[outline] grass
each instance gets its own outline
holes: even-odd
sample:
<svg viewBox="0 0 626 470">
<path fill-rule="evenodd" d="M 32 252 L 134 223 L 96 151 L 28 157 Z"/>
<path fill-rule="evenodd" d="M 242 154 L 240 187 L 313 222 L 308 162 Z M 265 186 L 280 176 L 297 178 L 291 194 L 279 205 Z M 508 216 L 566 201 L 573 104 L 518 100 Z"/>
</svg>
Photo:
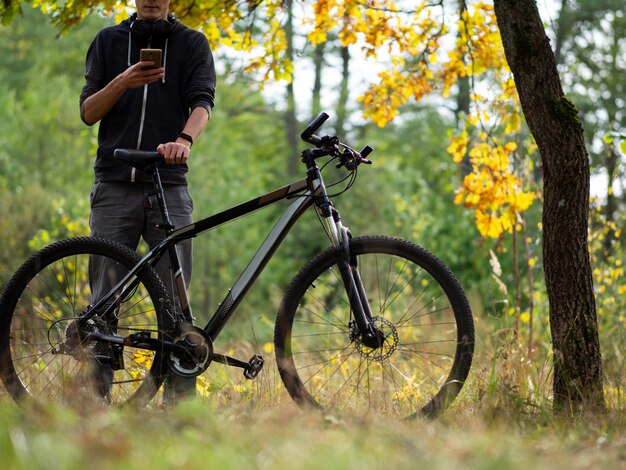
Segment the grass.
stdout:
<svg viewBox="0 0 626 470">
<path fill-rule="evenodd" d="M 83 468 L 218 468 L 222 469 L 407 468 L 443 468 L 496 469 L 516 468 L 619 469 L 626 464 L 625 421 L 623 415 L 614 414 L 571 422 L 556 421 L 548 414 L 539 414 L 512 421 L 484 413 L 467 413 L 461 408 L 439 420 L 402 422 L 371 417 L 365 419 L 297 410 L 289 401 L 271 409 L 257 409 L 246 404 L 218 408 L 205 400 L 195 400 L 167 410 L 145 410 L 138 412 L 116 409 L 102 409 L 85 412 L 65 407 L 18 409 L 4 398 L 0 407 L 0 449 L 4 468 L 50 469 Z"/>
<path fill-rule="evenodd" d="M 626 469 L 626 412 L 623 350 L 607 356 L 617 365 L 605 368 L 608 413 L 570 419 L 553 416 L 550 399 L 552 376 L 549 348 L 537 348 L 532 359 L 527 358 L 527 349 L 511 340 L 510 329 L 496 330 L 487 322 L 478 321 L 476 354 L 469 380 L 451 408 L 440 419 L 404 421 L 372 415 L 362 418 L 338 413 L 318 412 L 298 409 L 284 391 L 269 350 L 265 351 L 266 367 L 254 382 L 241 379 L 241 371 L 213 364 L 200 381 L 205 396 L 165 409 L 151 408 L 136 410 L 54 405 L 18 408 L 0 387 L 0 469 L 168 469 L 172 468 L 267 469 L 400 469 L 404 468 L 453 469 L 605 469 Z M 236 343 L 230 352 L 239 357 L 247 357 L 256 350 L 264 349 L 262 344 Z"/>
<path fill-rule="evenodd" d="M 380 469 L 384 468 L 475 469 L 620 469 L 626 467 L 626 414 L 623 409 L 610 411 L 603 415 L 569 420 L 553 417 L 547 400 L 541 404 L 508 385 L 506 360 L 499 359 L 477 364 L 471 379 L 453 406 L 440 419 L 403 421 L 373 415 L 364 418 L 298 409 L 281 389 L 270 366 L 265 369 L 254 386 L 245 388 L 233 378 L 230 386 L 216 387 L 209 395 L 165 409 L 146 409 L 139 411 L 105 408 L 84 410 L 79 405 L 17 408 L 4 392 L 0 391 L 0 451 L 3 469 L 131 469 L 208 468 L 231 469 Z M 205 375 L 210 379 L 213 368 Z"/>
</svg>

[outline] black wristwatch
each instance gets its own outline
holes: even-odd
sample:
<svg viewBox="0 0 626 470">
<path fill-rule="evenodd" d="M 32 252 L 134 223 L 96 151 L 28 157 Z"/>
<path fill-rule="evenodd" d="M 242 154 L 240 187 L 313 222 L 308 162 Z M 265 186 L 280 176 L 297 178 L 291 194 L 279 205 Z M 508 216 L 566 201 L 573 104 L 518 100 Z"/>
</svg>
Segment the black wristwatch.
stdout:
<svg viewBox="0 0 626 470">
<path fill-rule="evenodd" d="M 177 137 L 177 138 L 181 138 L 189 142 L 191 146 L 194 142 L 192 137 L 189 135 L 183 132 L 181 132 Z"/>
</svg>

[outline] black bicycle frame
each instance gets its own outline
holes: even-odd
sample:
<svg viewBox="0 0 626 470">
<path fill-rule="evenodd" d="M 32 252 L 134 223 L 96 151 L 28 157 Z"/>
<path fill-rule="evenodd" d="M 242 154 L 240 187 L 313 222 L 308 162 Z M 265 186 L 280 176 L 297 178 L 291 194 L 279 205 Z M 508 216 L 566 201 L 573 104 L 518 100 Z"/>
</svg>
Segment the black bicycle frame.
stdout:
<svg viewBox="0 0 626 470">
<path fill-rule="evenodd" d="M 167 250 L 170 255 L 170 261 L 176 288 L 181 304 L 183 319 L 191 324 L 193 317 L 175 245 L 181 241 L 195 237 L 204 232 L 283 200 L 296 198 L 294 202 L 284 212 L 238 279 L 230 290 L 204 330 L 214 340 L 219 333 L 267 263 L 298 219 L 313 203 L 317 194 L 323 186 L 317 181 L 311 181 L 305 178 L 223 211 L 178 229 L 174 229 L 168 224 L 166 204 L 159 200 L 159 205 L 164 211 L 164 229 L 170 234 L 143 257 L 141 261 L 126 274 L 108 294 L 97 301 L 80 319 L 87 320 L 100 311 L 104 318 L 114 309 L 115 303 L 110 301 L 121 288 L 118 298 L 123 299 L 132 292 L 138 283 L 136 279 L 126 285 L 145 265 L 154 266 Z M 157 199 L 163 190 L 159 180 L 157 171 L 155 180 Z M 105 305 L 109 305 L 106 309 L 102 310 Z"/>
<path fill-rule="evenodd" d="M 138 264 L 129 271 L 108 294 L 96 302 L 80 319 L 87 320 L 100 311 L 105 319 L 114 310 L 116 302 L 109 302 L 120 291 L 118 298 L 122 301 L 133 292 L 139 281 L 135 279 L 126 285 L 145 265 L 154 266 L 167 250 L 170 255 L 170 261 L 182 312 L 182 320 L 192 324 L 194 319 L 192 313 L 176 247 L 177 243 L 191 238 L 233 220 L 286 199 L 295 199 L 281 216 L 247 266 L 229 291 L 203 330 L 213 342 L 217 337 L 297 220 L 315 202 L 332 245 L 339 248 L 338 264 L 359 329 L 364 336 L 371 336 L 371 314 L 365 293 L 361 285 L 355 261 L 349 259 L 347 246 L 349 232 L 341 224 L 338 212 L 333 208 L 325 188 L 320 170 L 315 163 L 315 158 L 324 155 L 316 149 L 310 149 L 303 152 L 303 159 L 307 166 L 307 177 L 179 229 L 174 229 L 169 219 L 157 166 L 153 170 L 155 190 L 163 218 L 163 226 L 167 237 L 147 253 Z M 92 339 L 121 343 L 124 339 L 93 333 Z"/>
</svg>

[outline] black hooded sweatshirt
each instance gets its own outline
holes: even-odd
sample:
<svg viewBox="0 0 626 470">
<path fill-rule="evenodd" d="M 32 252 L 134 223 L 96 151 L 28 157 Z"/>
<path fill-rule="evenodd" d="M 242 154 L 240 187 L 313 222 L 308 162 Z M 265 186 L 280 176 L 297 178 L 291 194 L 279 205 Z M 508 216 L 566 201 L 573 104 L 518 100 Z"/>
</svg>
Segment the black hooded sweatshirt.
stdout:
<svg viewBox="0 0 626 470">
<path fill-rule="evenodd" d="M 115 77 L 137 62 L 142 48 L 161 48 L 165 73 L 162 80 L 139 88 L 127 90 L 104 117 L 100 121 L 97 156 L 94 167 L 96 181 L 113 181 L 146 182 L 151 181 L 149 176 L 141 171 L 115 159 L 113 153 L 116 148 L 137 149 L 154 151 L 159 144 L 174 141 L 181 132 L 192 110 L 197 107 L 205 107 L 210 113 L 214 104 L 216 77 L 212 55 L 206 37 L 201 33 L 191 29 L 170 17 L 171 31 L 146 37 L 131 32 L 132 17 L 117 25 L 100 30 L 89 47 L 86 58 L 85 85 L 80 96 L 81 117 L 84 122 L 83 105 L 85 99 L 102 89 Z M 188 165 L 167 165 L 160 171 L 163 184 L 187 184 Z"/>
</svg>

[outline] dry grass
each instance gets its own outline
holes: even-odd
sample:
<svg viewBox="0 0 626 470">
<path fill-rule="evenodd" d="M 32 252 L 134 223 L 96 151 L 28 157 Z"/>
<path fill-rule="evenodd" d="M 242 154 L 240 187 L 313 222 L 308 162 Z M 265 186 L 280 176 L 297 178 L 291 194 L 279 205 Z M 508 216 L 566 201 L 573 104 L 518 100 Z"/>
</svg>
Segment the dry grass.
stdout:
<svg viewBox="0 0 626 470">
<path fill-rule="evenodd" d="M 60 405 L 17 408 L 0 387 L 0 450 L 3 468 L 45 469 L 172 468 L 267 469 L 425 468 L 434 469 L 621 469 L 626 468 L 626 409 L 624 401 L 624 374 L 617 369 L 606 380 L 608 410 L 607 414 L 566 419 L 552 415 L 550 399 L 552 376 L 549 352 L 538 349 L 532 358 L 527 357 L 527 350 L 513 340 L 508 330 L 496 331 L 478 321 L 477 326 L 477 351 L 469 381 L 452 407 L 440 419 L 404 421 L 373 415 L 360 418 L 341 413 L 308 411 L 297 408 L 286 394 L 276 371 L 272 354 L 265 351 L 266 367 L 254 382 L 246 381 L 239 370 L 213 363 L 200 382 L 203 394 L 194 400 L 166 409 L 152 407 L 140 411 Z M 232 345 L 232 355 L 246 357 L 263 349 L 263 345 L 241 342 Z"/>
<path fill-rule="evenodd" d="M 302 411 L 286 399 L 277 400 L 273 405 L 259 408 L 252 399 L 217 407 L 214 400 L 198 399 L 167 410 L 144 410 L 137 412 L 115 409 L 99 409 L 88 412 L 57 406 L 19 410 L 3 398 L 0 414 L 0 446 L 4 468 L 180 468 L 267 468 L 276 469 L 345 468 L 446 468 L 495 469 L 518 468 L 619 469 L 626 464 L 625 420 L 623 414 L 610 414 L 566 422 L 553 419 L 548 412 L 516 416 L 494 413 L 494 409 L 484 409 L 478 412 L 462 402 L 441 420 L 400 422 L 373 416 L 363 418 Z"/>
<path fill-rule="evenodd" d="M 542 378 L 548 388 L 527 393 L 530 389 L 512 385 L 518 374 L 533 372 L 514 367 L 515 353 L 501 351 L 479 354 L 470 380 L 451 409 L 439 420 L 415 420 L 406 422 L 374 415 L 359 418 L 347 415 L 299 410 L 283 390 L 271 361 L 255 383 L 238 379 L 241 373 L 213 364 L 206 375 L 208 395 L 168 409 L 149 408 L 139 411 L 103 408 L 85 410 L 82 406 L 34 406 L 20 410 L 4 395 L 0 393 L 0 450 L 4 468 L 50 469 L 55 468 L 171 468 L 270 469 L 363 468 L 498 469 L 517 468 L 618 469 L 626 467 L 626 412 L 615 409 L 604 415 L 568 420 L 553 417 L 548 399 L 538 400 L 549 388 L 550 377 Z M 550 374 L 546 363 L 547 370 L 535 374 Z"/>
</svg>

